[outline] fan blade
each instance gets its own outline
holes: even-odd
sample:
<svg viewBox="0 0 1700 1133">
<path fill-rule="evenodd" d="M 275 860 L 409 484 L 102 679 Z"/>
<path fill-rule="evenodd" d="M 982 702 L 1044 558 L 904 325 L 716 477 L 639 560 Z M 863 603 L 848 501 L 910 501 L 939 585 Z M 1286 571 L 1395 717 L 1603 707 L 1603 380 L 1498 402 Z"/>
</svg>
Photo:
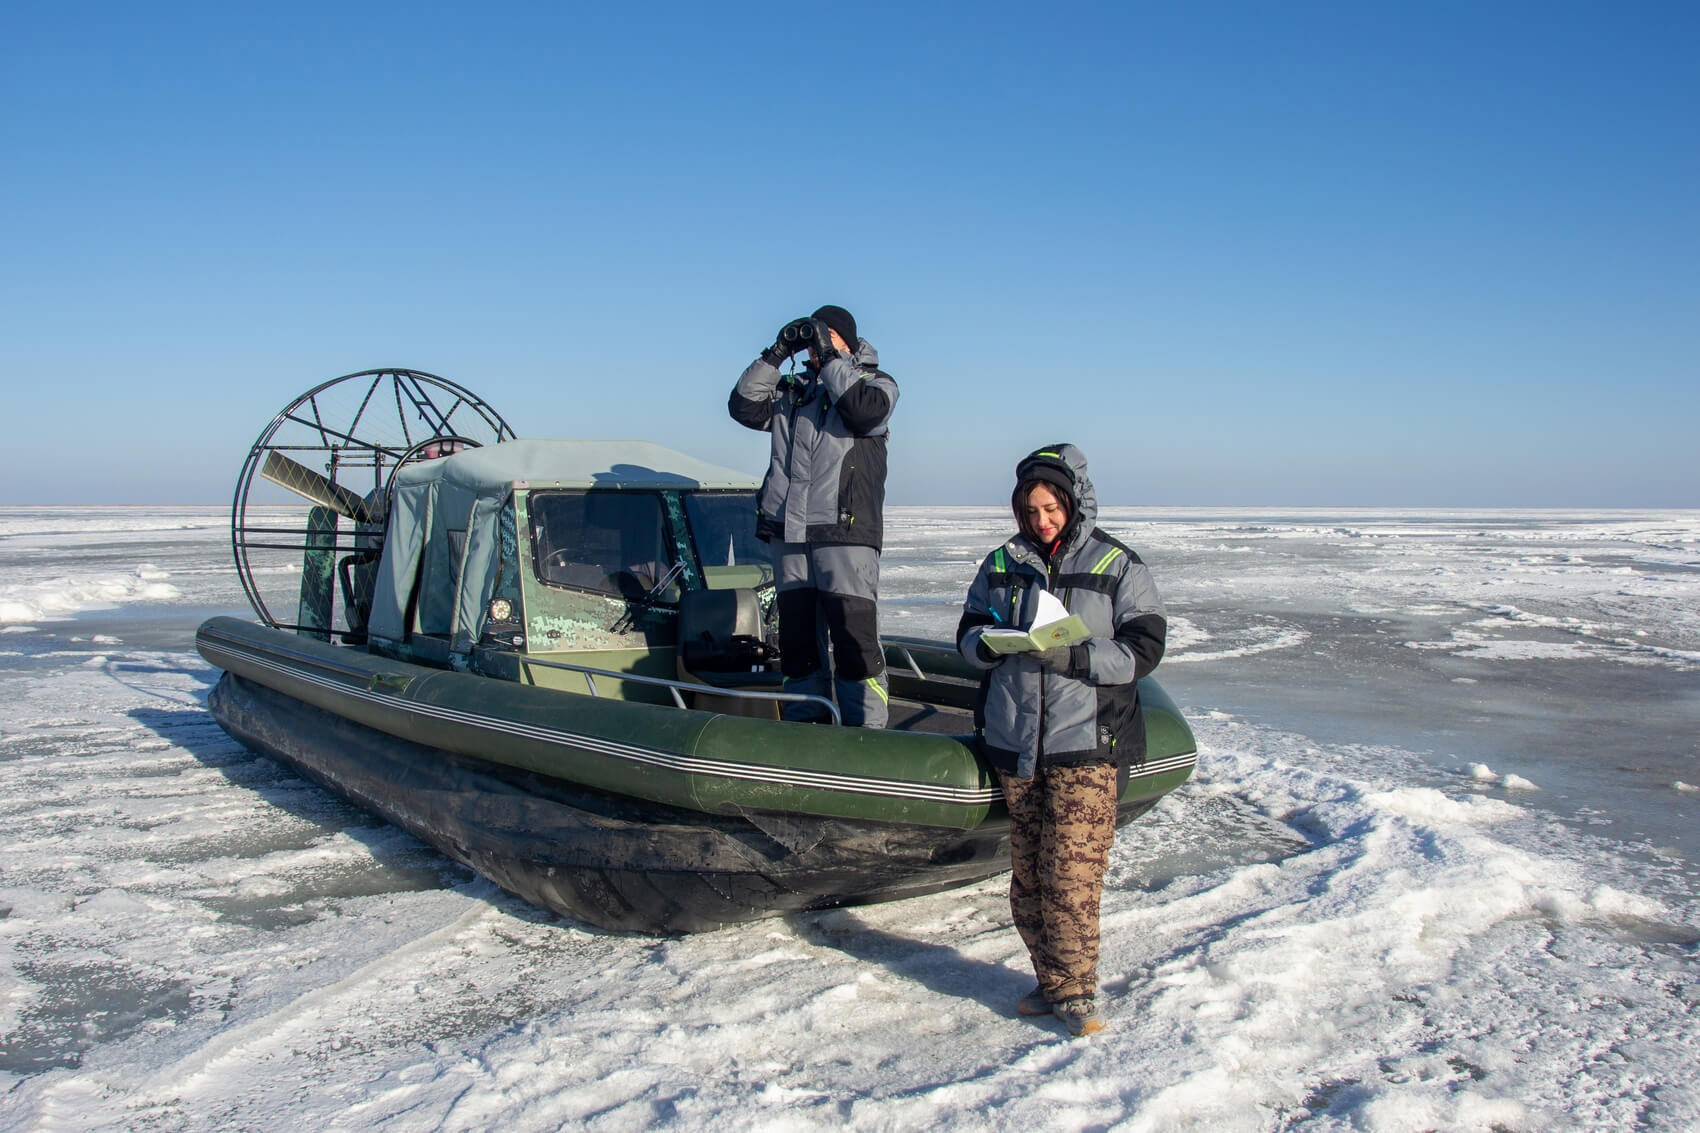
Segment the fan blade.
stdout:
<svg viewBox="0 0 1700 1133">
<path fill-rule="evenodd" d="M 305 466 L 275 451 L 270 451 L 260 471 L 263 477 L 306 498 L 358 523 L 369 524 L 379 521 L 371 513 L 361 497 Z"/>
</svg>

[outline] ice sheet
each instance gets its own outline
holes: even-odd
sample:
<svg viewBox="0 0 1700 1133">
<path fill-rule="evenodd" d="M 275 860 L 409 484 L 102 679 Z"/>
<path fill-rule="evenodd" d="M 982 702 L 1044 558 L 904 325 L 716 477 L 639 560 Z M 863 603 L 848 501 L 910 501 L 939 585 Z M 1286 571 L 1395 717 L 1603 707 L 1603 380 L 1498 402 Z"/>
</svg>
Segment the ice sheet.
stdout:
<svg viewBox="0 0 1700 1133">
<path fill-rule="evenodd" d="M 0 509 L 0 586 L 28 586 L 154 563 L 175 598 L 142 598 L 17 625 L 0 671 L 0 1131 L 42 1128 L 755 1129 L 863 1128 L 1402 1129 L 1693 1128 L 1700 1120 L 1700 975 L 1692 858 L 1635 837 L 1609 789 L 1570 809 L 1552 802 L 1595 744 L 1585 690 L 1692 681 L 1700 613 L 1700 517 L 1691 513 L 1437 516 L 1157 514 L 1110 508 L 1105 523 L 1147 558 L 1181 631 L 1160 674 L 1180 696 L 1202 744 L 1199 776 L 1118 838 L 1104 910 L 1103 995 L 1110 1031 L 1082 1042 L 1011 1010 L 1031 981 L 997 881 L 916 901 L 806 915 L 674 940 L 613 936 L 544 916 L 224 737 L 202 709 L 213 673 L 186 644 L 195 622 L 230 598 L 221 525 L 163 531 L 114 513 L 76 530 L 52 523 L 53 558 Z M 977 561 L 1006 531 L 1002 509 L 897 510 L 885 559 L 886 630 L 948 637 Z M 1446 688 L 1489 720 L 1438 750 L 1406 742 Z M 1556 703 L 1572 709 L 1544 755 L 1518 735 L 1491 745 L 1519 709 L 1543 724 Z M 1695 805 L 1691 768 L 1651 783 L 1674 816 Z M 1696 734 L 1693 699 L 1665 708 L 1670 734 Z M 1386 691 L 1415 681 L 1424 697 L 1405 703 Z M 1511 645 L 1583 647 L 1585 659 Z"/>
</svg>

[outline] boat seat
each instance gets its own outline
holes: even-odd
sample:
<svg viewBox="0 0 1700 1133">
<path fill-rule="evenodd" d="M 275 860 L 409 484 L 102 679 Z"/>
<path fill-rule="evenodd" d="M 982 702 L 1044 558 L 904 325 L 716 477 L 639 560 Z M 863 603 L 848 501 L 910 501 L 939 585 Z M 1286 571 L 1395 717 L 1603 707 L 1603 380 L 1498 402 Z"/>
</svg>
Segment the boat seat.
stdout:
<svg viewBox="0 0 1700 1133">
<path fill-rule="evenodd" d="M 362 550 L 346 555 L 339 561 L 338 572 L 343 591 L 344 615 L 349 629 L 341 635 L 346 644 L 363 644 L 368 640 L 367 628 L 370 618 L 379 565 L 380 553 L 375 550 Z"/>
<path fill-rule="evenodd" d="M 782 678 L 767 667 L 775 654 L 763 639 L 761 609 L 754 591 L 746 588 L 686 591 L 680 596 L 677 670 L 681 680 L 715 687 L 770 688 L 776 691 Z M 778 702 L 693 694 L 694 706 L 702 710 L 767 719 L 778 719 Z"/>
</svg>

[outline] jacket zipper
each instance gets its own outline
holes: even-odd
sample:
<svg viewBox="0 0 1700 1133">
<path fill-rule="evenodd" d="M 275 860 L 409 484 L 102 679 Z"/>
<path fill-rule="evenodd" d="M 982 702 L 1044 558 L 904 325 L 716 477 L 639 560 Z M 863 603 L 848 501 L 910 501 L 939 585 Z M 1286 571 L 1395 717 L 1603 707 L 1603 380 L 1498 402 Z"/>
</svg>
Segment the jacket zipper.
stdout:
<svg viewBox="0 0 1700 1133">
<path fill-rule="evenodd" d="M 1038 673 L 1039 680 L 1038 691 L 1038 710 L 1036 732 L 1034 774 L 1036 778 L 1045 754 L 1045 731 L 1046 717 L 1045 694 L 1045 671 L 1042 667 Z M 1046 581 L 1049 589 L 1049 573 L 1047 568 Z"/>
</svg>

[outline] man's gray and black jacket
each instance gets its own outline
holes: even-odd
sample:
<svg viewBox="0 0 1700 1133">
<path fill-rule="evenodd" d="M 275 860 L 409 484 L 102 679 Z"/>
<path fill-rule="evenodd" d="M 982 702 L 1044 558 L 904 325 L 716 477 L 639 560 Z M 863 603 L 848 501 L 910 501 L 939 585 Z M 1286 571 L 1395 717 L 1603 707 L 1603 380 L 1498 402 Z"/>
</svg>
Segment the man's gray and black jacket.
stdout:
<svg viewBox="0 0 1700 1133">
<path fill-rule="evenodd" d="M 729 413 L 740 424 L 772 434 L 770 466 L 760 491 L 758 533 L 764 539 L 789 543 L 852 544 L 881 549 L 889 422 L 899 394 L 895 380 L 878 369 L 878 352 L 863 338 L 853 359 L 841 355 L 826 361 L 818 374 L 785 374 L 759 357 L 745 370 L 729 398 Z"/>
<path fill-rule="evenodd" d="M 1123 768 L 1145 761 L 1145 731 L 1136 681 L 1156 668 L 1165 649 L 1166 614 L 1148 568 L 1129 547 L 1096 527 L 1097 501 L 1083 454 L 1072 445 L 1058 445 L 1033 453 L 1018 466 L 1018 484 L 1038 477 L 1069 495 L 1070 517 L 1056 552 L 1048 556 L 1026 534 L 1017 534 L 986 557 L 969 591 L 957 632 L 958 649 L 967 661 L 985 672 L 975 718 L 983 749 L 993 767 L 1026 779 L 1042 767 L 1111 762 Z M 1071 646 L 1066 670 L 1043 670 L 1030 653 L 993 657 L 979 643 L 986 627 L 1026 628 L 1031 622 L 1040 590 L 1049 590 L 1086 623 L 1092 638 Z M 1021 498 L 1016 498 L 1017 526 L 1021 528 Z"/>
</svg>

